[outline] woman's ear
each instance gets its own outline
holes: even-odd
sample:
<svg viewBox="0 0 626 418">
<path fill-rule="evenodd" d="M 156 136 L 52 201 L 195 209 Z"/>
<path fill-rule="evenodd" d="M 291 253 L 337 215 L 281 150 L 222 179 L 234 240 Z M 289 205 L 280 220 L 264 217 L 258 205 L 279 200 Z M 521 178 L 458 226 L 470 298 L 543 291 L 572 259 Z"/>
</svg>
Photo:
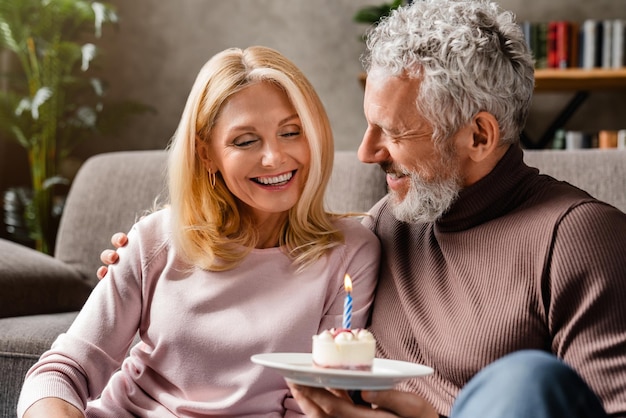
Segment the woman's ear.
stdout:
<svg viewBox="0 0 626 418">
<path fill-rule="evenodd" d="M 217 171 L 210 156 L 209 148 L 209 144 L 197 135 L 196 134 L 195 144 L 196 152 L 205 169 L 209 172 L 215 173 Z"/>
<path fill-rule="evenodd" d="M 472 143 L 468 145 L 468 155 L 474 162 L 479 162 L 493 155 L 493 152 L 500 146 L 500 134 L 499 125 L 495 117 L 490 112 L 482 111 L 475 115 L 472 121 Z"/>
</svg>

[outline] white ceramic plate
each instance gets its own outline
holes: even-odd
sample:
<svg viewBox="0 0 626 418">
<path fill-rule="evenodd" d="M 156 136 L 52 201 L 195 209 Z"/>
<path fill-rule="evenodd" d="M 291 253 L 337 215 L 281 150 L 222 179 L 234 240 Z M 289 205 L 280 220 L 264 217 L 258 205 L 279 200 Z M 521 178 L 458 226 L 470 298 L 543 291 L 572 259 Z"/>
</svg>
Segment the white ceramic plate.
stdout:
<svg viewBox="0 0 626 418">
<path fill-rule="evenodd" d="M 358 371 L 316 368 L 312 366 L 311 353 L 265 353 L 251 356 L 251 360 L 255 363 L 275 370 L 284 376 L 289 381 L 299 384 L 316 387 L 325 387 L 350 390 L 365 389 L 370 390 L 380 390 L 391 389 L 398 383 L 406 379 L 428 375 L 434 372 L 432 368 L 422 365 L 413 363 L 375 358 L 373 364 L 372 371 Z"/>
</svg>

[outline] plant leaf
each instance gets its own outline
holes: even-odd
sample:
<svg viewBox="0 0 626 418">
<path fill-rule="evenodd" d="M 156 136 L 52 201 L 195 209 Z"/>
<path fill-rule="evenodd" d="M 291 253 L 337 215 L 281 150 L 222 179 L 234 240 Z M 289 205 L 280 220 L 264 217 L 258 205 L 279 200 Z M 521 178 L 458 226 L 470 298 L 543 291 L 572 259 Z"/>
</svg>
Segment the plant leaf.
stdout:
<svg viewBox="0 0 626 418">
<path fill-rule="evenodd" d="M 17 106 L 15 110 L 15 115 L 17 116 L 21 116 L 25 110 L 31 110 L 31 100 L 28 98 L 24 98 L 22 99 L 21 99 Z"/>
<path fill-rule="evenodd" d="M 32 100 L 31 105 L 31 113 L 34 120 L 37 120 L 39 117 L 39 107 L 45 103 L 53 94 L 52 90 L 48 87 L 41 87 L 35 94 Z"/>
<path fill-rule="evenodd" d="M 385 17 L 391 13 L 391 11 L 397 8 L 403 4 L 404 0 L 394 0 L 390 3 L 384 3 L 380 5 L 376 6 L 367 6 L 357 11 L 353 18 L 354 21 L 361 23 L 366 23 L 375 24 L 379 22 L 383 17 Z"/>
<path fill-rule="evenodd" d="M 95 127 L 97 120 L 97 115 L 96 111 L 92 108 L 87 106 L 82 106 L 77 109 L 76 114 L 76 118 L 80 123 L 81 126 L 92 128 Z"/>
<path fill-rule="evenodd" d="M 47 189 L 53 186 L 58 185 L 69 185 L 70 181 L 66 178 L 61 176 L 53 176 L 44 180 L 43 184 L 42 185 L 43 189 Z"/>
<path fill-rule="evenodd" d="M 104 96 L 104 87 L 102 81 L 98 78 L 91 78 L 90 81 L 91 87 L 92 85 L 93 90 L 98 97 L 100 97 Z"/>
<path fill-rule="evenodd" d="M 86 71 L 89 67 L 89 63 L 95 58 L 96 54 L 96 46 L 91 43 L 87 43 L 82 46 L 81 50 L 82 58 L 81 70 Z"/>
<path fill-rule="evenodd" d="M 101 35 L 102 24 L 105 20 L 106 16 L 106 10 L 104 4 L 97 2 L 92 3 L 92 7 L 94 14 L 95 36 L 100 39 Z"/>
<path fill-rule="evenodd" d="M 12 133 L 13 132 L 14 136 L 18 143 L 24 147 L 25 149 L 29 149 L 31 148 L 31 144 L 22 131 L 18 126 L 13 125 L 11 128 Z"/>
<path fill-rule="evenodd" d="M 110 7 L 100 2 L 93 2 L 91 5 L 94 15 L 95 36 L 100 39 L 101 33 L 102 24 L 105 22 L 117 23 L 118 20 L 117 15 Z"/>
<path fill-rule="evenodd" d="M 0 16 L 0 45 L 6 46 L 9 50 L 14 51 L 19 50 L 19 46 L 13 36 L 13 33 L 9 24 Z"/>
</svg>

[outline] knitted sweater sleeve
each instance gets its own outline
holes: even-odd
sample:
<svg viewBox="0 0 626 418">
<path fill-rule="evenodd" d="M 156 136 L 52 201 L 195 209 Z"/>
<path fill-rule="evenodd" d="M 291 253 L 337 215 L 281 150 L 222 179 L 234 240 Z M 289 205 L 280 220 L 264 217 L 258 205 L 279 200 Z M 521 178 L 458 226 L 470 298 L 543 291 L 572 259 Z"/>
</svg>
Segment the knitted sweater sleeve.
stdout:
<svg viewBox="0 0 626 418">
<path fill-rule="evenodd" d="M 88 401 L 99 396 L 114 371 L 118 369 L 127 353 L 139 326 L 142 306 L 142 287 L 143 255 L 146 241 L 139 235 L 135 225 L 129 233 L 129 244 L 119 250 L 120 260 L 117 264 L 110 266 L 107 276 L 99 282 L 68 331 L 58 337 L 52 346 L 28 372 L 21 394 L 18 406 L 18 416 L 22 416 L 28 407 L 38 400 L 48 397 L 61 398 L 83 411 Z M 147 242 L 156 242 L 148 237 Z"/>
<path fill-rule="evenodd" d="M 626 214 L 608 205 L 598 202 L 586 202 L 573 207 L 560 220 L 555 233 L 550 259 L 547 263 L 549 283 L 544 284 L 546 290 L 544 300 L 548 314 L 548 326 L 553 337 L 551 349 L 554 353 L 576 369 L 602 400 L 605 408 L 609 414 L 626 414 L 626 288 Z"/>
</svg>

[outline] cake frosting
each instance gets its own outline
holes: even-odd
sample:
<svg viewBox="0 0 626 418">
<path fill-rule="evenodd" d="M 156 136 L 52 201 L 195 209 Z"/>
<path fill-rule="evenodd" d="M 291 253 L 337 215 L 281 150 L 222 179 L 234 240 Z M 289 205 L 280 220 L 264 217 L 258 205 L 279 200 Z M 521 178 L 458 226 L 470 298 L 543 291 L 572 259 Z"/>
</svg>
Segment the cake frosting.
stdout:
<svg viewBox="0 0 626 418">
<path fill-rule="evenodd" d="M 313 364 L 315 367 L 341 369 L 370 371 L 372 366 L 375 355 L 375 348 L 376 344 L 374 336 L 367 329 L 333 329 L 323 331 L 319 334 L 313 336 L 312 355 Z"/>
</svg>

